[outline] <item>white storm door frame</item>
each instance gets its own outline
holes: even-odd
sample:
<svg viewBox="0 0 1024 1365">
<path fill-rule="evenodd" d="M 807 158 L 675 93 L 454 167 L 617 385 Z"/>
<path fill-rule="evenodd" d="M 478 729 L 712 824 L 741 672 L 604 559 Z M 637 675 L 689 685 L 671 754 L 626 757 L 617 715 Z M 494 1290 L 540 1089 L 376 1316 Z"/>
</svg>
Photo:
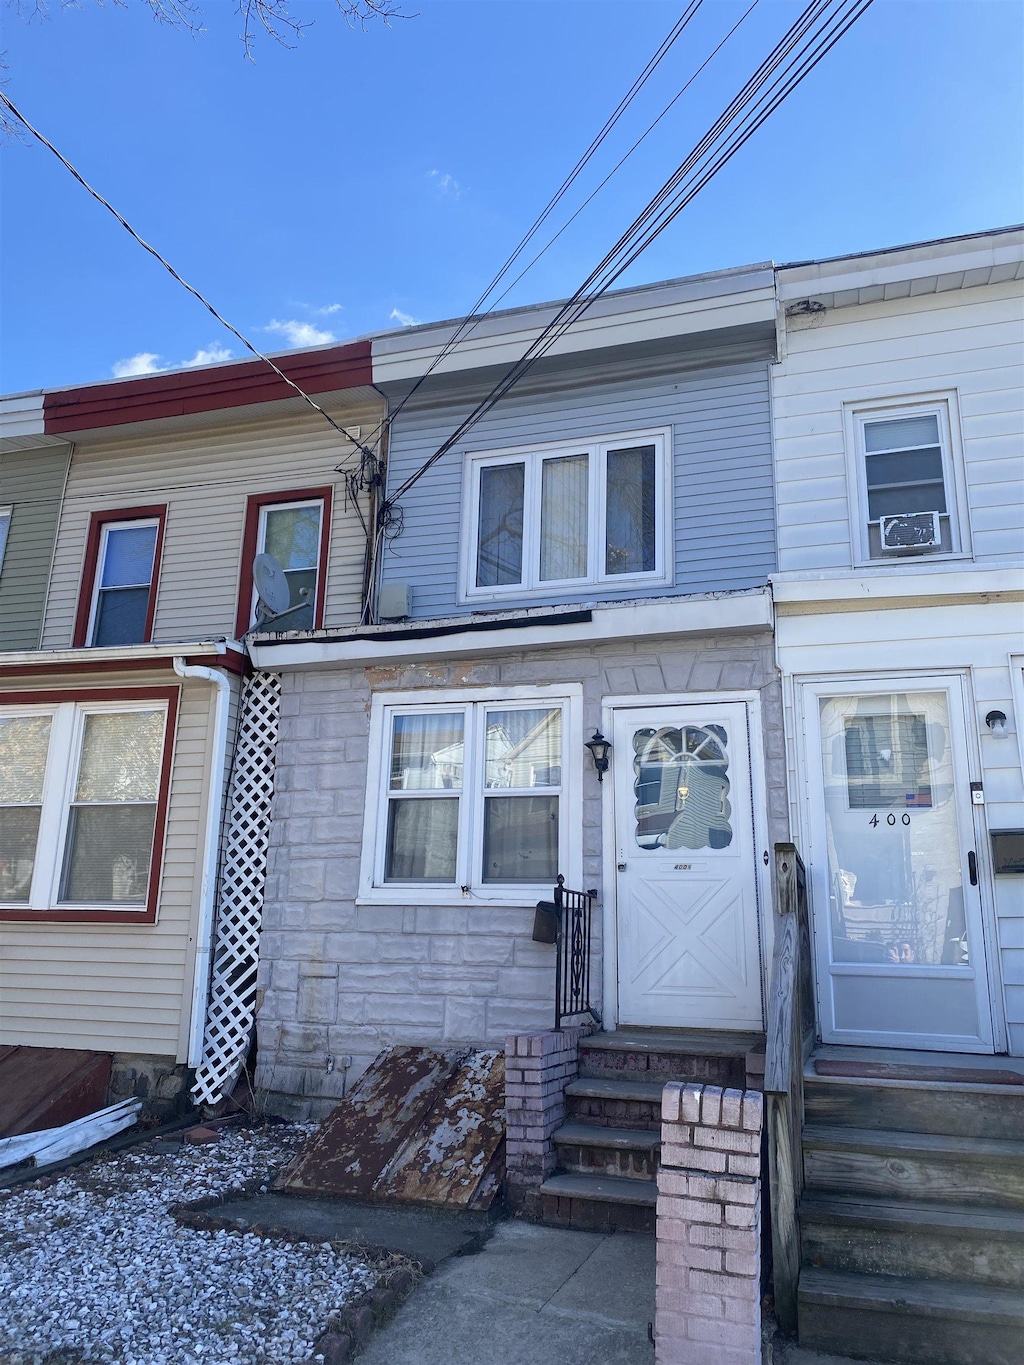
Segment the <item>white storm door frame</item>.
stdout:
<svg viewBox="0 0 1024 1365">
<path fill-rule="evenodd" d="M 614 695 L 603 698 L 600 725 L 605 736 L 613 733 L 615 711 L 648 707 L 741 703 L 745 706 L 750 764 L 750 787 L 753 810 L 753 833 L 758 910 L 762 1000 L 767 1000 L 773 945 L 773 898 L 767 812 L 767 790 L 760 692 L 754 690 L 654 694 Z M 605 1031 L 614 1031 L 618 1023 L 618 938 L 615 785 L 609 775 L 602 785 L 602 944 L 603 966 L 602 1021 Z M 611 751 L 611 765 L 623 759 Z"/>
<path fill-rule="evenodd" d="M 820 700 L 838 696 L 867 696 L 904 691 L 943 691 L 949 696 L 948 717 L 951 749 L 958 754 L 962 772 L 953 774 L 966 784 L 982 778 L 980 750 L 969 720 L 976 713 L 969 669 L 953 669 L 923 673 L 897 670 L 867 674 L 801 676 L 795 679 L 796 765 L 801 799 L 799 805 L 800 851 L 808 864 L 809 915 L 816 994 L 816 1021 L 825 1042 L 835 1032 L 830 993 L 830 948 L 826 935 L 819 934 L 816 906 L 828 905 L 828 877 L 821 786 Z M 1006 1051 L 1006 1033 L 991 858 L 984 806 L 967 806 L 963 793 L 959 799 L 961 854 L 965 867 L 968 849 L 974 848 L 977 860 L 983 961 L 976 966 L 982 988 L 979 1002 L 986 1012 L 980 1020 L 982 1034 L 987 1023 L 994 1054 Z M 830 1039 L 840 1045 L 920 1049 L 920 1037 L 895 1035 L 883 1045 L 876 1037 Z M 955 1038 L 949 1039 L 948 1051 L 962 1051 Z"/>
</svg>

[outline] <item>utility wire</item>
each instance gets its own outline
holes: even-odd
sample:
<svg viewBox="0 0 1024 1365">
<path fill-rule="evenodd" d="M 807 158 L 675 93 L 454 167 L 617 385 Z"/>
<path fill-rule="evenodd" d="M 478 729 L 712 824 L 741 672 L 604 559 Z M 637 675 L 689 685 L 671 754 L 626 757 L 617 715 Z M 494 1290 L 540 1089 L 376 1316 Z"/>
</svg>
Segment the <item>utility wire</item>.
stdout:
<svg viewBox="0 0 1024 1365">
<path fill-rule="evenodd" d="M 738 150 L 868 8 L 873 0 L 813 0 L 668 180 L 577 290 L 558 310 L 523 354 L 438 449 L 381 506 L 385 524 L 394 504 L 445 454 L 483 418 L 637 258 Z"/>
<path fill-rule="evenodd" d="M 42 132 L 38 130 L 4 93 L 0 90 L 0 101 L 40 143 L 53 153 L 71 174 L 95 200 L 107 209 L 137 243 L 160 263 L 171 276 L 206 308 L 218 322 L 242 343 L 245 348 L 266 365 L 317 413 L 327 421 L 336 432 L 360 451 L 362 458 L 358 472 L 359 478 L 365 481 L 374 477 L 378 472 L 379 461 L 376 453 L 340 424 L 273 361 L 252 344 L 243 334 L 222 316 L 214 306 L 193 286 L 184 279 L 161 253 L 141 236 L 102 194 L 98 192 Z"/>
<path fill-rule="evenodd" d="M 485 303 L 575 182 L 699 9 L 704 0 L 690 0 L 689 4 L 616 106 L 579 160 L 501 267 L 423 373 L 386 418 L 387 426 L 391 425 L 405 406 L 434 370 L 462 340 L 474 331 L 481 320 L 492 311 L 564 230 L 564 226 L 491 305 L 485 309 Z"/>
</svg>

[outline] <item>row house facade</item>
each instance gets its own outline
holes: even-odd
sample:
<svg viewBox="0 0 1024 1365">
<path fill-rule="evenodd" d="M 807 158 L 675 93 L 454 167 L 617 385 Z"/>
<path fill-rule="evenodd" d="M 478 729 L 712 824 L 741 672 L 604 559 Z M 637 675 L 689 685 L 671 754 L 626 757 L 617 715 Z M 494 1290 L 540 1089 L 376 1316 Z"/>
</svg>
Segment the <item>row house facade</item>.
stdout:
<svg viewBox="0 0 1024 1365">
<path fill-rule="evenodd" d="M 280 557 L 295 601 L 290 624 L 358 621 L 366 543 L 338 468 L 359 452 L 261 364 L 253 362 L 9 398 L 0 412 L 0 1045 L 110 1055 L 112 1098 L 138 1093 L 166 1112 L 182 1101 L 203 1053 L 222 834 L 229 831 L 234 748 L 250 668 L 242 640 L 256 620 L 251 560 L 261 550 Z M 356 440 L 377 438 L 383 406 L 371 386 L 369 346 L 359 344 L 283 361 L 289 375 L 322 403 Z M 237 833 L 266 845 L 256 814 Z"/>
<path fill-rule="evenodd" d="M 608 1029 L 619 1025 L 760 1033 L 771 927 L 768 849 L 787 829 L 781 687 L 774 659 L 768 579 L 776 566 L 769 373 L 777 345 L 773 270 L 768 265 L 624 291 L 601 301 L 550 357 L 422 476 L 416 474 L 547 320 L 553 308 L 518 309 L 488 319 L 412 392 L 451 329 L 415 328 L 374 341 L 374 382 L 391 407 L 387 493 L 399 491 L 383 541 L 375 614 L 401 618 L 357 631 L 254 636 L 250 647 L 256 667 L 281 674 L 282 709 L 273 834 L 261 948 L 259 1079 L 293 1112 L 322 1113 L 382 1048 L 396 1044 L 503 1046 L 507 1034 L 551 1027 L 554 1004 L 553 948 L 533 940 L 534 909 L 556 883 L 597 892 L 591 963 L 593 1007 Z M 598 734 L 611 742 L 610 770 L 602 781 L 585 744 Z"/>
<path fill-rule="evenodd" d="M 321 412 L 258 361 L 9 398 L 0 402 L 0 1045 L 109 1055 L 112 1095 L 216 1103 L 246 1067 L 268 1111 L 323 1118 L 386 1048 L 507 1049 L 508 1189 L 527 1213 L 575 1226 L 655 1227 L 663 1115 L 683 1174 L 696 1120 L 692 1093 L 661 1108 L 666 1078 L 713 1086 L 698 1106 L 709 1169 L 758 1180 L 764 1112 L 777 1319 L 807 1347 L 924 1365 L 1019 1361 L 1024 1250 L 1019 1227 L 1024 1033 L 1024 230 L 1015 228 L 830 260 L 720 271 L 607 294 L 493 407 L 487 398 L 559 308 L 525 307 L 483 317 L 448 351 L 455 323 L 417 326 L 280 360 Z M 743 1202 L 720 1215 L 751 1254 L 730 1254 L 691 1229 L 700 1264 L 659 1248 L 658 1341 L 687 1332 L 760 1358 L 760 1242 L 751 1189 L 723 1181 Z M 551 901 L 564 894 L 590 924 L 569 958 L 551 939 Z M 691 1290 L 717 1256 L 724 1302 Z M 678 1225 L 707 1206 L 660 1200 Z"/>
<path fill-rule="evenodd" d="M 1022 416 L 1021 230 L 1013 230 L 779 269 L 777 276 L 783 339 L 773 385 L 779 560 L 773 579 L 776 644 L 786 695 L 793 830 L 811 874 L 819 1031 L 829 1044 L 1024 1056 L 1024 790 L 1021 779 L 1024 522 Z"/>
</svg>

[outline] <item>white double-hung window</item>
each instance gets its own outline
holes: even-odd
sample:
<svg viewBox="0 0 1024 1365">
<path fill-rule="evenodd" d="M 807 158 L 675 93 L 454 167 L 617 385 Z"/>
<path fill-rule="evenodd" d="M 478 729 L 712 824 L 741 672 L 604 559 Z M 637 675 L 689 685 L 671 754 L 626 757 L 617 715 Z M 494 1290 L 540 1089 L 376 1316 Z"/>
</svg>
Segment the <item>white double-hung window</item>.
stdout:
<svg viewBox="0 0 1024 1365">
<path fill-rule="evenodd" d="M 933 400 L 850 408 L 848 418 L 854 453 L 854 493 L 859 512 L 859 558 L 861 563 L 939 555 L 957 555 L 969 552 L 963 468 L 959 447 L 954 394 Z"/>
<path fill-rule="evenodd" d="M 468 456 L 464 497 L 462 600 L 496 599 L 526 592 L 557 592 L 576 585 L 659 584 L 671 582 L 670 526 L 670 431 L 663 429 L 592 441 L 566 442 Z"/>
<path fill-rule="evenodd" d="M 467 898 L 529 902 L 549 892 L 559 872 L 573 874 L 580 854 L 571 837 L 578 822 L 578 783 L 566 768 L 566 750 L 576 756 L 583 751 L 577 718 L 578 688 L 570 696 L 547 689 L 519 689 L 487 700 L 453 693 L 410 701 L 409 696 L 374 698 L 370 748 L 377 761 L 376 793 L 370 785 L 361 894 L 372 900 L 433 901 Z"/>
<path fill-rule="evenodd" d="M 166 735 L 169 702 L 155 697 L 130 704 L 122 701 L 63 701 L 35 706 L 0 707 L 0 914 L 7 918 L 37 912 L 73 918 L 154 917 L 157 858 L 162 837 L 160 812 L 166 803 L 168 781 Z"/>
</svg>

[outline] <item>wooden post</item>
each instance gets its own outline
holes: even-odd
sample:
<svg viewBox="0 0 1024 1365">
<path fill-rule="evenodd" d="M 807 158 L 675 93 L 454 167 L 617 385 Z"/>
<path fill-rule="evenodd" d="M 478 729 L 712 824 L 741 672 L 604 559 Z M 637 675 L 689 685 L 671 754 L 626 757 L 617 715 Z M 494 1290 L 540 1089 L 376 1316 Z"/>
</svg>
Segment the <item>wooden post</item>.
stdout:
<svg viewBox="0 0 1024 1365">
<path fill-rule="evenodd" d="M 805 878 L 801 881 L 802 866 L 794 844 L 775 844 L 775 881 L 777 906 L 766 1045 L 765 1099 L 769 1170 L 774 1290 L 777 1319 L 782 1332 L 794 1336 L 797 1330 L 797 1294 L 801 1256 L 797 1207 L 803 1187 L 802 1143 L 805 994 L 804 982 L 806 949 L 802 941 L 806 932 Z"/>
</svg>

